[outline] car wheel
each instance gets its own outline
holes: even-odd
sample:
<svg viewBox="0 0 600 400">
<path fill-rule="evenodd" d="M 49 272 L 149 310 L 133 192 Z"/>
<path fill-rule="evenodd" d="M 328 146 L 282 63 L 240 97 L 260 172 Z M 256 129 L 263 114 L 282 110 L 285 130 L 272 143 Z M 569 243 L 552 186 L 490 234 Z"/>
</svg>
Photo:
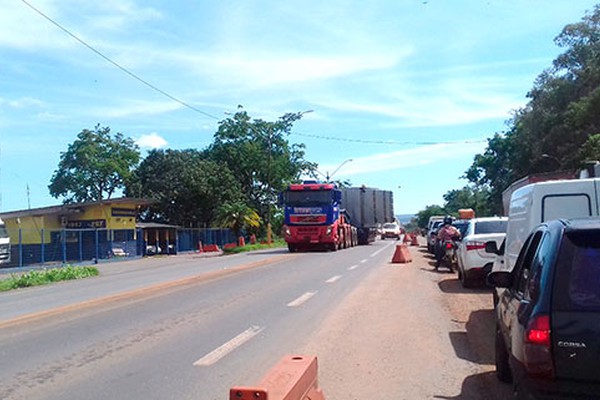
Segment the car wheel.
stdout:
<svg viewBox="0 0 600 400">
<path fill-rule="evenodd" d="M 512 382 L 512 374 L 510 368 L 508 351 L 503 337 L 499 327 L 496 328 L 495 349 L 495 357 L 496 373 L 497 377 L 500 381 L 508 383 Z"/>
<path fill-rule="evenodd" d="M 473 283 L 472 279 L 470 279 L 466 271 L 464 271 L 461 275 L 460 279 L 463 288 L 471 288 L 473 287 Z"/>
</svg>

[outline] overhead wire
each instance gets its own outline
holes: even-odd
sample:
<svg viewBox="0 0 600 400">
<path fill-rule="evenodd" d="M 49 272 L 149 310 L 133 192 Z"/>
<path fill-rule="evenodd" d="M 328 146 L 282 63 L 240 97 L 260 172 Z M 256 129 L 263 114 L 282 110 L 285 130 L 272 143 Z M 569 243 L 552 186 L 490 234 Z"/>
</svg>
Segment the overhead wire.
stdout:
<svg viewBox="0 0 600 400">
<path fill-rule="evenodd" d="M 451 144 L 462 144 L 483 143 L 487 142 L 487 139 L 454 141 L 406 141 L 384 140 L 375 140 L 347 138 L 312 134 L 296 132 L 291 132 L 291 134 L 299 136 L 325 140 L 344 142 L 349 142 L 365 144 L 399 145 L 428 145 Z"/>
<path fill-rule="evenodd" d="M 219 119 L 219 118 L 196 107 L 172 95 L 140 77 L 101 52 L 74 34 L 40 10 L 25 0 L 20 0 L 26 5 L 41 16 L 78 42 L 93 52 L 131 77 L 155 91 L 185 107 L 212 119 Z"/>
</svg>

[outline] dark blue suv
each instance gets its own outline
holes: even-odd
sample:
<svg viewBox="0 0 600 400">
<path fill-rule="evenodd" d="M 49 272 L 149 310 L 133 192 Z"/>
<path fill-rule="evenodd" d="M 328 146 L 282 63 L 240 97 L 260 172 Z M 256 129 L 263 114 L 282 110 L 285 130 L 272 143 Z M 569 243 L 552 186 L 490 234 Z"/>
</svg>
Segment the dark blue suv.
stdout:
<svg viewBox="0 0 600 400">
<path fill-rule="evenodd" d="M 499 379 L 506 382 L 513 382 L 516 398 L 521 399 L 573 398 L 584 399 L 600 399 L 600 218 L 574 220 L 555 220 L 540 225 L 531 233 L 523 245 L 514 268 L 511 272 L 499 271 L 490 273 L 486 280 L 491 286 L 507 288 L 501 294 L 496 310 L 497 317 L 496 340 L 496 371 Z"/>
</svg>

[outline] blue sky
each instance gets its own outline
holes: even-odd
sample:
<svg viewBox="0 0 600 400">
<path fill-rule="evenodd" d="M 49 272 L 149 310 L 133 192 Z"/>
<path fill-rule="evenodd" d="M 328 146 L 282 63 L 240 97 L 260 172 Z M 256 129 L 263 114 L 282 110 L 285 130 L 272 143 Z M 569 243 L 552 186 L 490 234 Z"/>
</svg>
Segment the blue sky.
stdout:
<svg viewBox="0 0 600 400">
<path fill-rule="evenodd" d="M 20 0 L 0 0 L 0 211 L 6 211 L 60 204 L 50 196 L 47 188 L 60 157 L 81 130 L 99 124 L 137 140 L 144 156 L 149 148 L 202 149 L 211 143 L 217 124 L 240 105 L 254 118 L 273 120 L 287 112 L 315 110 L 296 123 L 289 141 L 306 145 L 306 159 L 318 163 L 322 174 L 331 173 L 349 159 L 333 177 L 393 191 L 396 214 L 414 213 L 431 204 L 443 204 L 443 194 L 468 184 L 461 176 L 494 133 L 504 131 L 512 111 L 526 104 L 526 94 L 537 77 L 562 50 L 552 42 L 566 24 L 579 22 L 596 1 L 576 0 L 497 0 L 281 1 L 202 1 L 104 0 L 100 2 L 77 0 L 31 0 L 27 2 L 106 57 L 166 93 L 192 106 L 196 112 L 139 82 L 86 47 Z"/>
</svg>

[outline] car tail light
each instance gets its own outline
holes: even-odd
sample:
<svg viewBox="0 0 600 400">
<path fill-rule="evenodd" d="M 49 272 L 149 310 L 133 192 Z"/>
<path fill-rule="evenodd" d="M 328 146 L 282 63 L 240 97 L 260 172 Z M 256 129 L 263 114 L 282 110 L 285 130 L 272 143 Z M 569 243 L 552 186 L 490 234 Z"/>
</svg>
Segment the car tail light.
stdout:
<svg viewBox="0 0 600 400">
<path fill-rule="evenodd" d="M 471 241 L 470 241 L 466 243 L 466 249 L 467 251 L 476 250 L 481 250 L 485 249 L 485 242 Z"/>
<path fill-rule="evenodd" d="M 550 320 L 548 315 L 539 315 L 529 322 L 526 332 L 526 336 L 527 342 L 532 344 L 550 346 Z"/>
<path fill-rule="evenodd" d="M 553 364 L 551 352 L 551 340 L 550 317 L 547 315 L 537 315 L 528 324 L 525 333 L 524 358 L 525 367 L 528 373 L 534 375 L 553 376 Z"/>
</svg>

